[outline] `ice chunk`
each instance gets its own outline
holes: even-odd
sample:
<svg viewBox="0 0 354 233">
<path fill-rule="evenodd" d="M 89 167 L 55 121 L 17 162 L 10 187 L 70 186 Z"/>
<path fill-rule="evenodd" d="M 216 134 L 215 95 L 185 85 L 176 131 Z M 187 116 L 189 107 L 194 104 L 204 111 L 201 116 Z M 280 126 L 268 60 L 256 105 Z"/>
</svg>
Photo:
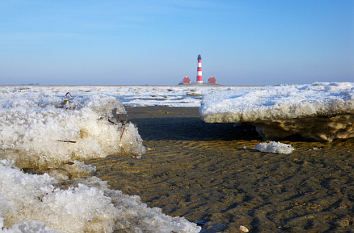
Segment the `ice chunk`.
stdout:
<svg viewBox="0 0 354 233">
<path fill-rule="evenodd" d="M 0 157 L 15 160 L 17 165 L 21 167 L 56 167 L 60 164 L 77 159 L 83 160 L 88 158 L 103 157 L 114 154 L 129 153 L 141 156 L 145 151 L 142 140 L 135 126 L 128 122 L 124 127 L 120 127 L 108 121 L 108 117 L 112 117 L 112 110 L 116 111 L 125 112 L 124 108 L 120 102 L 114 97 L 99 95 L 82 96 L 73 99 L 69 110 L 60 104 L 63 100 L 55 96 L 49 96 L 39 93 L 33 93 L 26 95 L 10 95 L 11 98 L 2 99 L 0 111 Z"/>
<path fill-rule="evenodd" d="M 200 110 L 202 118 L 207 122 L 211 123 L 216 122 L 253 122 L 259 120 L 288 119 L 308 117 L 321 116 L 329 117 L 344 114 L 354 114 L 354 83 L 318 83 L 303 85 L 290 85 L 246 88 L 220 92 L 204 96 Z"/>
<path fill-rule="evenodd" d="M 213 94 L 204 96 L 200 109 L 201 118 L 206 122 L 211 123 L 222 123 L 249 122 L 257 126 L 257 131 L 266 138 L 273 139 L 283 138 L 293 135 L 300 135 L 303 137 L 323 141 L 331 141 L 337 138 L 347 138 L 354 137 L 354 83 L 347 82 L 345 83 L 318 83 L 303 85 L 292 85 L 244 88 L 221 92 L 216 92 Z"/>
<path fill-rule="evenodd" d="M 2 160 L 0 164 L 0 224 L 4 232 L 20 232 L 16 229 L 28 229 L 28 232 L 34 232 L 36 228 L 40 232 L 52 232 L 50 229 L 60 232 L 113 232 L 114 229 L 130 232 L 199 232 L 200 228 L 196 224 L 188 222 L 186 219 L 178 217 L 171 217 L 163 214 L 159 208 L 148 208 L 145 203 L 141 203 L 139 196 L 131 196 L 125 195 L 118 191 L 108 189 L 107 185 L 99 179 L 94 177 L 84 180 L 78 180 L 66 189 L 61 189 L 58 181 L 47 174 L 40 175 L 26 174 L 17 168 L 11 162 Z"/>
<path fill-rule="evenodd" d="M 279 143 L 281 142 L 270 141 L 272 142 L 266 143 L 260 143 L 255 146 L 255 149 L 262 152 L 274 153 L 283 154 L 289 154 L 293 152 L 294 150 L 294 148 L 289 144 Z"/>
</svg>

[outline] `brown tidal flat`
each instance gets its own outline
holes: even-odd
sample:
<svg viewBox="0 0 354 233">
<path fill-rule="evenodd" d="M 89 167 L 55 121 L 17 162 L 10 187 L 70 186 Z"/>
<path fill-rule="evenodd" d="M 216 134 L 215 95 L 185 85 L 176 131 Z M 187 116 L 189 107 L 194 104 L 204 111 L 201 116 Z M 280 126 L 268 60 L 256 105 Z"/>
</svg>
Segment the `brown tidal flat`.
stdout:
<svg viewBox="0 0 354 233">
<path fill-rule="evenodd" d="M 295 151 L 289 155 L 262 153 L 254 150 L 254 146 L 262 141 L 258 136 L 253 127 L 249 125 L 215 124 L 206 124 L 200 120 L 198 108 L 140 107 L 127 109 L 130 121 L 136 124 L 147 148 L 147 152 L 140 160 L 127 156 L 109 156 L 103 159 L 96 159 L 88 162 L 97 167 L 97 176 L 109 183 L 112 189 L 118 189 L 129 195 L 138 195 L 151 207 L 161 207 L 164 213 L 174 216 L 183 216 L 189 220 L 197 223 L 203 227 L 202 232 L 239 232 L 240 225 L 246 226 L 251 232 L 353 232 L 354 210 L 354 139 L 334 142 L 330 144 L 300 140 L 282 141 L 293 145 Z"/>
</svg>

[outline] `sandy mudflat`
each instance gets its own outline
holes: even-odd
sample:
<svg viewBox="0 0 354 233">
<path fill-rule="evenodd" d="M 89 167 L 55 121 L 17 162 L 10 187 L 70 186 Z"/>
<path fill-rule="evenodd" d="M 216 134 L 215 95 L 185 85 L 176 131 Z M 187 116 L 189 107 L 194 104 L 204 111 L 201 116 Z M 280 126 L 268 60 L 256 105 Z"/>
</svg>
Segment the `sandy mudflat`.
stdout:
<svg viewBox="0 0 354 233">
<path fill-rule="evenodd" d="M 141 160 L 127 156 L 110 156 L 104 159 L 96 159 L 88 162 L 97 167 L 97 176 L 107 181 L 113 189 L 118 189 L 128 194 L 141 196 L 143 201 L 152 207 L 161 207 L 164 213 L 174 216 L 183 216 L 203 227 L 202 232 L 239 232 L 240 225 L 246 226 L 252 232 L 352 232 L 354 211 L 354 139 L 334 142 L 330 144 L 297 140 L 281 142 L 292 144 L 296 150 L 290 155 L 263 153 L 254 150 L 254 146 L 261 141 L 253 127 L 246 125 L 237 126 L 224 124 L 206 124 L 200 120 L 198 108 L 140 107 L 136 108 L 127 108 L 130 120 L 136 124 L 148 150 Z"/>
</svg>

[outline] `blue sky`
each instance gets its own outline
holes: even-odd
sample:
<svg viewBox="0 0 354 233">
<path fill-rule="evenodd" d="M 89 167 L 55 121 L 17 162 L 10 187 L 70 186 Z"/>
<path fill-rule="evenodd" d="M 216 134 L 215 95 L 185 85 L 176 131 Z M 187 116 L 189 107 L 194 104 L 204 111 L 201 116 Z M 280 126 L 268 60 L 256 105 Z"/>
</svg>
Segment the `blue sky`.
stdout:
<svg viewBox="0 0 354 233">
<path fill-rule="evenodd" d="M 189 76 L 194 82 L 197 71 L 197 55 L 201 53 L 203 64 L 203 80 L 214 75 L 219 83 L 236 85 L 259 84 L 309 83 L 317 81 L 354 81 L 354 0 L 249 0 L 123 0 L 0 0 L 0 84 L 26 84 L 30 83 L 49 84 L 125 84 L 177 84 L 185 76 Z"/>
</svg>

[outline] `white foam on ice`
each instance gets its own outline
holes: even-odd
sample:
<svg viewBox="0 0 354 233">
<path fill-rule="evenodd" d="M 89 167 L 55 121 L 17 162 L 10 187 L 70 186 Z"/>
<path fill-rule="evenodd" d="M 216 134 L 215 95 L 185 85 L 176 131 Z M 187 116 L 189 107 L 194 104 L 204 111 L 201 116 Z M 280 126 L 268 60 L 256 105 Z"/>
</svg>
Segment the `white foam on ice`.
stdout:
<svg viewBox="0 0 354 233">
<path fill-rule="evenodd" d="M 215 92 L 212 94 L 204 95 L 200 109 L 201 116 L 207 122 L 213 123 L 216 122 L 252 122 L 260 120 L 288 119 L 309 117 L 322 116 L 326 117 L 344 114 L 354 114 L 354 83 L 348 82 L 339 83 L 337 82 L 332 83 L 325 82 L 302 85 L 291 85 L 245 88 L 239 88 L 232 90 Z"/>
<path fill-rule="evenodd" d="M 0 93 L 0 157 L 15 160 L 18 166 L 25 167 L 55 167 L 65 162 L 80 159 L 80 160 L 99 157 L 104 157 L 111 154 L 128 153 L 140 155 L 144 153 L 145 149 L 137 129 L 133 124 L 129 123 L 124 126 L 118 126 L 107 121 L 113 114 L 111 109 L 115 108 L 117 112 L 124 113 L 125 111 L 123 106 L 117 98 L 111 96 L 94 94 L 74 97 L 68 104 L 63 105 L 63 96 L 58 96 L 53 93 L 33 92 L 24 92 L 12 91 L 14 92 Z"/>
<path fill-rule="evenodd" d="M 255 146 L 255 149 L 262 152 L 272 153 L 285 154 L 289 154 L 293 152 L 294 150 L 294 148 L 289 144 L 279 143 L 281 142 L 270 141 L 272 142 L 266 143 L 260 143 Z"/>
<path fill-rule="evenodd" d="M 82 232 L 113 232 L 113 230 L 122 230 L 129 232 L 199 232 L 200 228 L 196 224 L 188 222 L 186 219 L 178 217 L 171 217 L 164 214 L 157 208 L 149 208 L 141 202 L 139 196 L 131 196 L 125 195 L 118 191 L 108 189 L 106 183 L 97 178 L 93 177 L 85 180 L 79 180 L 66 189 L 61 189 L 57 180 L 47 174 L 40 175 L 26 174 L 14 166 L 14 163 L 8 160 L 0 160 L 0 232 L 54 232 L 52 231 L 73 233 Z M 25 231 L 21 231 L 21 229 L 29 229 Z"/>
</svg>

